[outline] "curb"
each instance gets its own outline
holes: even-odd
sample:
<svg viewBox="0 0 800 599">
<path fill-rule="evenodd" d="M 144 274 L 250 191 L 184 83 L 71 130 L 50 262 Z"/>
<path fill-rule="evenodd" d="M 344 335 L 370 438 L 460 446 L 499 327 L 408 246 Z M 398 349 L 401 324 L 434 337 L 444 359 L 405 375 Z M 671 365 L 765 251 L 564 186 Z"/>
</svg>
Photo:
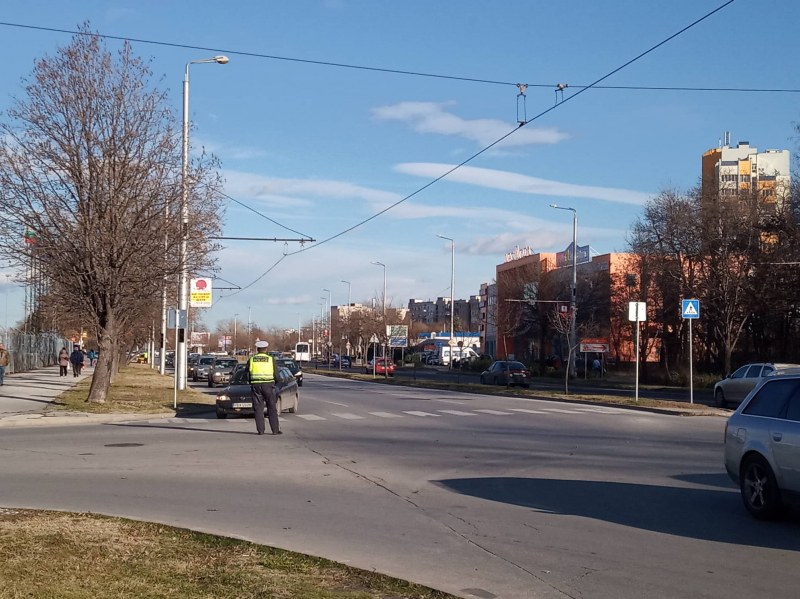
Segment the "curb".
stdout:
<svg viewBox="0 0 800 599">
<path fill-rule="evenodd" d="M 61 414 L 49 412 L 41 414 L 22 414 L 0 418 L 0 428 L 11 427 L 52 426 L 98 424 L 166 418 L 175 418 L 177 414 L 173 412 L 165 413 L 148 413 L 144 414 L 132 413 L 100 414 L 73 412 Z"/>
</svg>

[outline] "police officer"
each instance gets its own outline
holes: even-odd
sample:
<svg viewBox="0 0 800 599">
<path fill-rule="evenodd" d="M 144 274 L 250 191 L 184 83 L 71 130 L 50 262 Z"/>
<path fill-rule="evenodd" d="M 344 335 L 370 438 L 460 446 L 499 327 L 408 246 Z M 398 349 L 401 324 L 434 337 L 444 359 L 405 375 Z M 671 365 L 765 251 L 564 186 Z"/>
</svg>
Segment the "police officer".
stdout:
<svg viewBox="0 0 800 599">
<path fill-rule="evenodd" d="M 277 399 L 275 391 L 275 383 L 277 368 L 276 363 L 272 356 L 267 353 L 268 341 L 256 341 L 255 345 L 257 353 L 248 359 L 248 369 L 251 386 L 251 395 L 257 431 L 258 435 L 263 435 L 265 431 L 264 409 L 266 404 L 269 423 L 273 435 L 283 434 L 279 427 L 279 421 L 277 411 Z"/>
</svg>

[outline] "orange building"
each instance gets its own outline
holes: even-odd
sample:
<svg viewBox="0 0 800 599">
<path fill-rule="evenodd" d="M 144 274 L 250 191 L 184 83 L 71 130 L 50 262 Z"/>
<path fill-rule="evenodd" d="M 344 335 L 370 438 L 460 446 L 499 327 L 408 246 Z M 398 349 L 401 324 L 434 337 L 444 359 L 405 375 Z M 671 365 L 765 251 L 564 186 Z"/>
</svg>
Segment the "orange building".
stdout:
<svg viewBox="0 0 800 599">
<path fill-rule="evenodd" d="M 571 246 L 563 253 L 535 253 L 529 248 L 517 249 L 507 254 L 504 262 L 496 266 L 497 298 L 495 320 L 497 327 L 497 356 L 511 355 L 529 362 L 543 361 L 552 355 L 566 360 L 566 337 L 554 322 L 569 318 L 572 278 Z M 605 357 L 616 362 L 630 362 L 634 360 L 634 326 L 628 319 L 628 302 L 639 300 L 639 276 L 637 256 L 625 253 L 610 253 L 591 257 L 588 246 L 578 247 L 577 282 L 577 338 L 603 339 L 609 348 Z M 650 340 L 643 350 L 649 361 L 658 359 L 659 349 L 656 335 L 644 335 Z M 651 314 L 647 321 L 654 323 Z"/>
</svg>

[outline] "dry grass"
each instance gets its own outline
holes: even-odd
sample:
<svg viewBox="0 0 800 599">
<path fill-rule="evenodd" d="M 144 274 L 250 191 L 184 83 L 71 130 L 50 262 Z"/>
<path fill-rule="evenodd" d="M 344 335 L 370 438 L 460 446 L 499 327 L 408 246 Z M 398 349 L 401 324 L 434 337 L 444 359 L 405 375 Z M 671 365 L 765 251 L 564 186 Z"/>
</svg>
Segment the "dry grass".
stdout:
<svg viewBox="0 0 800 599">
<path fill-rule="evenodd" d="M 88 395 L 91 378 L 85 379 L 58 397 L 48 409 L 85 412 L 90 413 L 153 413 L 173 411 L 174 400 L 173 379 L 172 375 L 161 375 L 155 370 L 146 365 L 128 364 L 120 370 L 109 391 L 107 401 L 103 404 L 86 402 Z M 178 391 L 177 401 L 180 412 L 214 405 L 214 397 L 189 388 L 183 391 Z"/>
<path fill-rule="evenodd" d="M 199 599 L 281 598 L 322 599 L 447 599 L 450 595 L 386 576 L 349 567 L 325 560 L 236 540 L 159 525 L 93 515 L 0 508 L 0 599 L 28 597 L 83 599 L 131 597 Z"/>
</svg>

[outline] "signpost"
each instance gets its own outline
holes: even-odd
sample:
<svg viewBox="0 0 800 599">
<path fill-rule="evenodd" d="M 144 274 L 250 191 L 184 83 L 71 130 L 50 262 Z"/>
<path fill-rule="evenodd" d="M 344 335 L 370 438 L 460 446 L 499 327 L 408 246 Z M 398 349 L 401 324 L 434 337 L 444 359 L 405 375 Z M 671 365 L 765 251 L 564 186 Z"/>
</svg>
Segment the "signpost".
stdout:
<svg viewBox="0 0 800 599">
<path fill-rule="evenodd" d="M 640 333 L 640 322 L 646 322 L 646 302 L 629 302 L 629 320 L 635 322 L 636 330 L 635 353 L 636 351 L 635 362 L 635 401 L 638 402 L 639 390 L 639 377 Z"/>
<path fill-rule="evenodd" d="M 190 307 L 207 308 L 212 306 L 212 279 L 208 278 L 194 278 L 190 280 Z"/>
<path fill-rule="evenodd" d="M 690 403 L 693 404 L 693 360 L 692 349 L 693 345 L 692 326 L 692 321 L 699 318 L 700 308 L 700 303 L 698 299 L 684 299 L 681 306 L 682 318 L 688 320 L 689 350 L 689 376 L 690 398 Z"/>
</svg>

